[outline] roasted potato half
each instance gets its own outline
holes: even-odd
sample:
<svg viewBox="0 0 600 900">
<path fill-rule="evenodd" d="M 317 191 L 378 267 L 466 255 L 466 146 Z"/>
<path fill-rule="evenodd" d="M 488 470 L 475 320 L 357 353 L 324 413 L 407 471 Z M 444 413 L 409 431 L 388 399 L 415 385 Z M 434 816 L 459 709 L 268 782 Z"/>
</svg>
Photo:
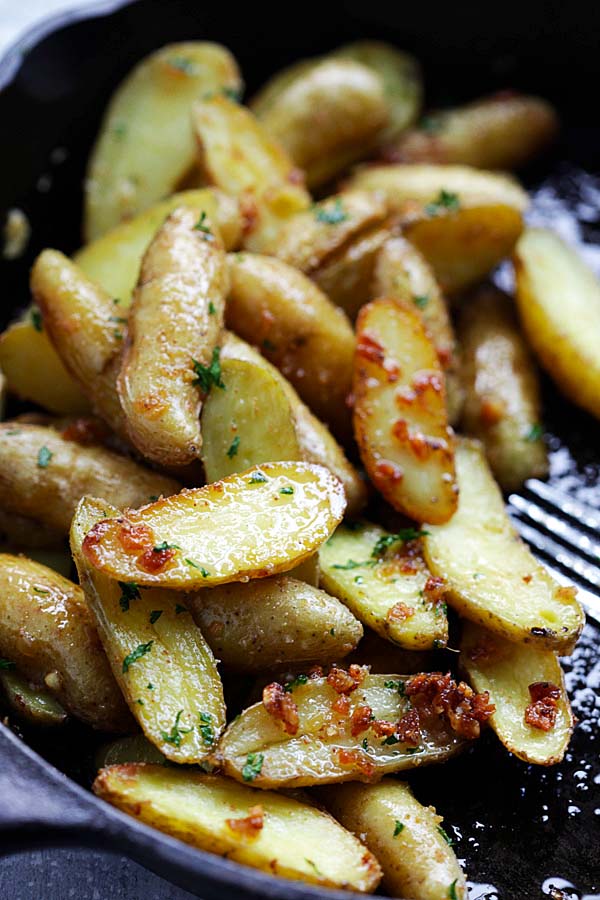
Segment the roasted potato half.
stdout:
<svg viewBox="0 0 600 900">
<path fill-rule="evenodd" d="M 481 440 L 494 475 L 504 491 L 517 490 L 529 477 L 544 477 L 549 469 L 541 424 L 541 401 L 537 369 L 519 329 L 512 300 L 492 285 L 480 289 L 463 304 L 460 317 L 459 335 L 461 348 L 461 378 L 464 391 L 462 426 L 467 433 Z"/>
<path fill-rule="evenodd" d="M 124 220 L 129 219 L 176 190 L 194 168 L 195 150 L 189 110 L 195 99 L 217 91 L 240 93 L 242 84 L 237 64 L 227 49 L 218 44 L 206 42 L 187 42 L 165 46 L 139 62 L 115 92 L 107 109 L 89 162 L 85 187 L 85 236 L 87 241 L 94 240 Z"/>
<path fill-rule="evenodd" d="M 68 713 L 97 729 L 107 731 L 127 731 L 133 724 L 102 648 L 91 613 L 80 588 L 54 571 L 25 557 L 0 554 L 0 656 L 15 666 L 19 674 L 48 691 Z"/>
<path fill-rule="evenodd" d="M 279 462 L 253 468 L 202 488 L 189 490 L 114 518 L 99 521 L 87 534 L 83 543 L 83 554 L 93 566 L 111 577 L 147 585 L 189 590 L 285 572 L 314 553 L 329 536 L 342 518 L 345 504 L 342 484 L 323 467 L 300 462 Z"/>
<path fill-rule="evenodd" d="M 381 877 L 380 867 L 375 858 L 354 835 L 347 831 L 325 812 L 284 795 L 256 790 L 222 777 L 193 771 L 146 764 L 110 766 L 100 772 L 93 787 L 95 793 L 121 810 L 162 831 L 201 849 L 279 876 L 327 887 L 349 888 L 356 891 L 369 892 L 375 889 Z"/>
<path fill-rule="evenodd" d="M 429 533 L 424 537 L 425 557 L 431 571 L 446 581 L 448 602 L 460 615 L 485 627 L 508 640 L 563 653 L 570 653 L 583 626 L 584 614 L 576 598 L 576 588 L 560 586 L 536 560 L 516 532 L 506 511 L 502 496 L 487 465 L 482 449 L 478 442 L 462 440 L 456 450 L 457 475 L 460 492 L 458 508 L 451 520 L 441 525 L 424 526 Z"/>
<path fill-rule="evenodd" d="M 418 521 L 445 522 L 452 516 L 457 504 L 457 492 L 454 469 L 454 438 L 447 419 L 444 380 L 437 353 L 414 304 L 391 298 L 381 298 L 363 307 L 357 321 L 357 343 L 353 391 L 354 397 L 354 429 L 362 460 L 374 485 L 396 510 Z"/>
<path fill-rule="evenodd" d="M 108 521 L 119 516 L 118 510 L 101 501 L 84 498 L 77 508 L 71 531 L 71 547 L 88 604 L 95 617 L 100 637 L 115 677 L 132 712 L 148 739 L 170 760 L 180 763 L 200 763 L 208 757 L 225 723 L 225 709 L 222 686 L 214 657 L 186 607 L 179 602 L 179 595 L 164 590 L 142 591 L 134 581 L 115 581 L 92 568 L 81 551 L 85 536 L 99 520 Z"/>
<path fill-rule="evenodd" d="M 0 504 L 6 511 L 32 518 L 63 536 L 68 534 L 74 511 L 81 497 L 88 494 L 104 497 L 109 503 L 137 507 L 161 496 L 169 496 L 178 492 L 181 487 L 177 481 L 145 468 L 141 465 L 102 446 L 84 446 L 50 427 L 23 424 L 18 422 L 0 423 Z"/>
<path fill-rule="evenodd" d="M 376 785 L 346 784 L 320 788 L 317 796 L 342 825 L 361 837 L 380 862 L 383 872 L 382 888 L 392 896 L 420 900 L 441 900 L 447 898 L 466 900 L 467 892 L 465 877 L 451 846 L 452 841 L 441 826 L 443 820 L 431 806 L 424 807 L 415 798 L 408 784 L 387 778 Z"/>
<path fill-rule="evenodd" d="M 564 676 L 556 653 L 541 647 L 510 642 L 472 622 L 465 622 L 460 647 L 460 665 L 474 688 L 479 691 L 487 690 L 496 709 L 489 723 L 507 750 L 526 762 L 541 765 L 551 765 L 562 761 L 575 725 L 565 685 Z"/>
<path fill-rule="evenodd" d="M 363 633 L 360 623 L 344 605 L 324 591 L 289 576 L 276 576 L 243 584 L 231 584 L 187 595 L 185 601 L 216 657 L 229 668 L 239 671 L 263 671 L 273 667 L 291 664 L 302 666 L 311 663 L 325 664 L 344 657 L 355 648 Z"/>
<path fill-rule="evenodd" d="M 600 284 L 596 276 L 585 264 L 576 252 L 552 232 L 542 229 L 528 229 L 517 245 L 514 258 L 517 286 L 516 297 L 521 323 L 530 344 L 543 366 L 567 397 L 596 417 L 600 417 L 600 362 L 597 351 L 600 334 Z"/>
<path fill-rule="evenodd" d="M 68 718 L 65 710 L 52 694 L 46 689 L 36 685 L 32 685 L 28 680 L 10 668 L 4 668 L 0 673 L 0 698 L 3 698 L 10 711 L 29 724 L 38 727 L 54 727 L 64 724 Z M 11 663 L 3 660 L 5 667 Z"/>
</svg>

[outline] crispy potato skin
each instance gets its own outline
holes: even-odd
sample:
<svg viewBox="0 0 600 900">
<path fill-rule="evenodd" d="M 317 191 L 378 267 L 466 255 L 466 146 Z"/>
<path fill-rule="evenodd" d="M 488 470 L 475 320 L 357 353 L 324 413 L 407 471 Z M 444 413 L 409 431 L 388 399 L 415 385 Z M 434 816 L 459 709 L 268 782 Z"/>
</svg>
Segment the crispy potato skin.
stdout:
<svg viewBox="0 0 600 900">
<path fill-rule="evenodd" d="M 65 709 L 75 717 L 100 730 L 111 731 L 129 730 L 132 722 L 118 687 L 112 675 L 89 610 L 79 587 L 52 570 L 24 557 L 0 554 L 0 655 L 15 663 L 19 672 L 32 681 L 46 687 Z"/>
<path fill-rule="evenodd" d="M 277 665 L 314 663 L 325 664 L 344 657 L 356 647 L 363 633 L 360 623 L 344 605 L 323 591 L 289 576 L 276 576 L 244 584 L 226 585 L 186 596 L 186 603 L 215 655 L 226 666 L 238 671 L 263 671 Z"/>
<path fill-rule="evenodd" d="M 558 132 L 558 114 L 547 101 L 533 96 L 504 93 L 498 93 L 453 109 L 435 111 L 427 116 L 427 128 L 414 128 L 406 132 L 394 143 L 385 148 L 382 155 L 390 162 L 405 163 L 425 163 L 470 165 L 478 168 L 508 170 L 518 168 L 542 151 Z"/>
<path fill-rule="evenodd" d="M 350 164 L 367 154 L 377 142 L 383 128 L 389 121 L 382 80 L 372 68 L 349 59 L 326 58 L 307 64 L 295 64 L 293 73 L 283 69 L 254 99 L 251 106 L 267 131 L 285 148 L 296 165 L 305 171 L 308 186 L 312 189 L 330 180 Z"/>
<path fill-rule="evenodd" d="M 351 888 L 356 891 L 372 892 L 381 879 L 381 870 L 375 858 L 359 841 L 322 810 L 284 795 L 252 789 L 217 775 L 205 775 L 197 771 L 153 765 L 130 764 L 104 768 L 98 776 L 92 788 L 96 794 L 132 816 L 191 845 L 282 877 L 327 887 Z M 244 823 L 254 813 L 261 825 L 244 836 L 235 830 L 235 823 Z"/>
<path fill-rule="evenodd" d="M 56 430 L 49 427 L 7 422 L 0 424 L 0 504 L 6 511 L 35 519 L 45 527 L 53 529 L 61 536 L 67 535 L 76 506 L 81 497 L 87 493 L 103 497 L 109 502 L 124 506 L 138 506 L 148 502 L 152 496 L 176 494 L 180 489 L 178 482 L 147 469 L 132 460 L 111 451 L 102 446 L 85 446 L 64 437 Z"/>
<path fill-rule="evenodd" d="M 542 229 L 528 229 L 517 245 L 514 257 L 517 289 L 516 298 L 521 324 L 529 343 L 542 365 L 567 397 L 595 417 L 600 418 L 600 362 L 596 351 L 600 337 L 600 286 L 596 277 L 574 250 L 553 233 Z"/>
<path fill-rule="evenodd" d="M 131 218 L 173 192 L 194 166 L 194 142 L 189 123 L 189 108 L 194 99 L 206 93 L 226 89 L 238 92 L 242 85 L 236 62 L 227 49 L 215 43 L 203 42 L 188 42 L 168 45 L 142 60 L 115 91 L 104 117 L 98 138 L 89 162 L 85 190 L 86 197 L 84 230 L 87 241 L 94 240 L 123 221 Z"/>
<path fill-rule="evenodd" d="M 430 533 L 424 537 L 425 557 L 431 571 L 447 581 L 447 601 L 463 617 L 485 627 L 507 640 L 570 654 L 584 624 L 584 614 L 577 600 L 575 588 L 561 587 L 537 561 L 515 531 L 505 508 L 504 501 L 488 467 L 480 443 L 464 439 L 457 444 L 456 462 L 460 496 L 458 508 L 451 520 L 443 525 L 424 526 Z"/>
<path fill-rule="evenodd" d="M 504 491 L 517 490 L 529 477 L 544 477 L 548 471 L 548 460 L 541 434 L 537 434 L 541 417 L 541 406 L 538 376 L 528 348 L 520 332 L 510 298 L 491 285 L 480 289 L 464 304 L 461 312 L 459 334 L 462 353 L 461 377 L 465 392 L 462 425 L 466 432 L 482 441 L 493 473 Z"/>
<path fill-rule="evenodd" d="M 243 339 L 258 345 L 264 354 L 292 384 L 304 402 L 337 433 L 348 434 L 350 418 L 346 400 L 352 385 L 352 366 L 355 344 L 354 334 L 348 320 L 342 311 L 333 305 L 314 283 L 300 272 L 276 258 L 245 253 L 229 255 L 228 260 L 231 285 L 226 308 L 226 325 Z"/>
<path fill-rule="evenodd" d="M 460 647 L 460 665 L 472 686 L 478 691 L 487 690 L 496 709 L 490 720 L 490 724 L 507 750 L 526 762 L 541 765 L 552 765 L 560 762 L 564 757 L 574 726 L 574 721 L 565 684 L 564 676 L 556 653 L 544 648 L 510 642 L 471 622 L 464 622 Z M 525 712 L 532 699 L 529 690 L 529 684 L 548 682 L 560 689 L 555 724 L 548 732 L 531 726 L 525 720 Z"/>
<path fill-rule="evenodd" d="M 147 458 L 160 465 L 177 468 L 188 465 L 198 458 L 202 442 L 200 428 L 201 393 L 195 382 L 194 361 L 208 369 L 218 340 L 223 322 L 225 298 L 229 283 L 223 244 L 206 217 L 202 218 L 201 229 L 197 227 L 200 220 L 195 210 L 181 207 L 173 211 L 153 240 L 143 258 L 140 277 L 129 315 L 127 338 L 117 384 L 119 397 L 125 415 L 127 432 L 134 446 Z"/>
<path fill-rule="evenodd" d="M 445 522 L 452 516 L 457 504 L 457 493 L 454 468 L 454 440 L 447 419 L 443 376 L 436 351 L 414 306 L 393 298 L 381 298 L 363 307 L 357 321 L 357 344 L 354 380 L 354 429 L 362 460 L 374 485 L 395 509 L 419 521 Z"/>
<path fill-rule="evenodd" d="M 415 799 L 408 784 L 387 778 L 376 785 L 344 784 L 319 789 L 318 797 L 341 824 L 352 832 L 360 835 L 379 861 L 384 872 L 382 888 L 393 897 L 412 897 L 421 900 L 438 900 L 452 895 L 448 893 L 450 885 L 454 885 L 453 896 L 458 900 L 464 900 L 467 895 L 466 880 L 454 852 L 440 831 L 440 824 L 443 820 L 432 807 L 424 807 Z M 398 834 L 398 822 L 402 826 Z"/>
</svg>

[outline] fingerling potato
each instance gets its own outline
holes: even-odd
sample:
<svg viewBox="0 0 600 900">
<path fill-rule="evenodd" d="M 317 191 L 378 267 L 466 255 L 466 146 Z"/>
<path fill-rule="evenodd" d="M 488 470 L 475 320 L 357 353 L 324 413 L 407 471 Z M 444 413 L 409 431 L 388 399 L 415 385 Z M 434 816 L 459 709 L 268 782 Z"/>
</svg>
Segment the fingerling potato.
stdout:
<svg viewBox="0 0 600 900">
<path fill-rule="evenodd" d="M 218 44 L 206 42 L 187 42 L 168 45 L 153 53 L 137 64 L 115 92 L 106 111 L 98 138 L 89 162 L 85 187 L 85 204 L 84 229 L 87 242 L 94 240 L 124 220 L 129 219 L 173 192 L 194 167 L 195 151 L 190 119 L 191 104 L 198 97 L 217 91 L 240 92 L 242 84 L 237 64 L 227 49 Z"/>
<path fill-rule="evenodd" d="M 438 356 L 414 305 L 391 298 L 381 298 L 363 306 L 357 321 L 357 347 L 355 357 L 353 421 L 361 458 L 374 485 L 396 510 L 418 521 L 445 522 L 453 515 L 457 504 L 457 492 L 454 467 L 454 438 L 448 424 L 445 402 L 445 386 Z"/>
<path fill-rule="evenodd" d="M 16 666 L 18 672 L 33 683 L 47 689 L 66 711 L 96 729 L 107 731 L 127 731 L 132 723 L 117 684 L 113 677 L 81 589 L 54 571 L 27 558 L 0 553 L 0 656 Z"/>
<path fill-rule="evenodd" d="M 342 484 L 323 467 L 300 462 L 275 462 L 253 468 L 202 488 L 183 491 L 177 495 L 97 523 L 86 536 L 83 545 L 84 556 L 93 566 L 109 576 L 125 581 L 134 581 L 144 586 L 160 586 L 186 590 L 277 574 L 288 570 L 308 557 L 328 538 L 342 517 L 345 506 Z"/>
<path fill-rule="evenodd" d="M 511 641 L 562 653 L 570 653 L 583 626 L 584 614 L 576 598 L 575 587 L 561 587 L 536 560 L 516 532 L 506 511 L 502 496 L 492 476 L 478 441 L 460 440 L 456 452 L 457 477 L 460 491 L 458 508 L 450 521 L 440 525 L 424 525 L 428 533 L 424 538 L 425 557 L 431 571 L 446 581 L 448 603 L 462 616 Z"/>
<path fill-rule="evenodd" d="M 105 768 L 99 774 L 93 787 L 95 793 L 126 813 L 193 846 L 282 877 L 327 887 L 349 888 L 363 892 L 373 891 L 381 878 L 380 868 L 374 856 L 354 837 L 325 812 L 287 796 L 270 792 L 258 791 L 217 775 L 207 775 L 194 771 L 145 764 L 130 764 Z"/>
</svg>

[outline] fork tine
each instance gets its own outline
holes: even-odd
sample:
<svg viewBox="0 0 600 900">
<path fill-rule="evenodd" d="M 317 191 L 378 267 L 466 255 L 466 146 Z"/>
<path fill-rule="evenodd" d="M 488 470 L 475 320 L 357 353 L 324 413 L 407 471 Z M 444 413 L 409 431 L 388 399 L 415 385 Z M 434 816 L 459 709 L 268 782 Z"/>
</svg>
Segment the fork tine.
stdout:
<svg viewBox="0 0 600 900">
<path fill-rule="evenodd" d="M 562 510 L 553 506 L 553 508 L 558 515 L 549 512 L 527 498 L 517 494 L 511 494 L 509 498 L 509 507 L 516 509 L 520 517 L 531 524 L 539 526 L 555 539 L 567 545 L 567 547 L 580 553 L 597 565 L 600 560 L 600 543 L 592 539 L 572 525 L 564 518 L 560 516 Z"/>
<path fill-rule="evenodd" d="M 579 525 L 594 531 L 600 530 L 600 515 L 591 507 L 574 499 L 555 487 L 537 479 L 529 479 L 525 485 L 525 495 L 530 493 L 567 517 L 571 518 Z"/>
</svg>

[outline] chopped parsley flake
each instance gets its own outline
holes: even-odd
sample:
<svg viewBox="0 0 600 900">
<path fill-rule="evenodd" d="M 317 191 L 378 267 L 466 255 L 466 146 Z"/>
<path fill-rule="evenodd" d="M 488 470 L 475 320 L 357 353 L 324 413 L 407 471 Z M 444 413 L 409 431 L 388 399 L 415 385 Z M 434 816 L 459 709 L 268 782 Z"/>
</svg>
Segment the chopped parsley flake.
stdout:
<svg viewBox="0 0 600 900">
<path fill-rule="evenodd" d="M 344 564 L 333 564 L 332 568 L 340 570 L 349 570 L 365 566 L 370 567 L 375 565 L 377 563 L 373 560 L 357 561 L 350 559 Z"/>
<path fill-rule="evenodd" d="M 300 674 L 292 680 L 284 684 L 284 690 L 289 693 L 293 691 L 294 688 L 298 686 L 307 684 L 308 680 L 308 675 L 304 674 Z"/>
<path fill-rule="evenodd" d="M 192 383 L 200 387 L 203 392 L 207 393 L 213 385 L 221 389 L 225 390 L 225 386 L 221 378 L 220 347 L 214 347 L 212 355 L 212 359 L 210 365 L 206 366 L 192 358 L 193 369 L 196 375 Z"/>
<path fill-rule="evenodd" d="M 372 557 L 378 557 L 384 554 L 388 548 L 397 542 L 408 542 L 429 534 L 429 532 L 411 527 L 402 530 L 396 534 L 384 535 L 377 540 L 371 554 Z"/>
<path fill-rule="evenodd" d="M 448 845 L 451 846 L 453 845 L 453 841 L 441 825 L 437 825 L 437 829 L 439 833 Z"/>
<path fill-rule="evenodd" d="M 369 747 L 368 740 L 366 737 L 362 740 L 362 746 L 363 750 L 368 751 Z"/>
<path fill-rule="evenodd" d="M 54 454 L 44 445 L 38 452 L 37 462 L 37 466 L 41 468 L 47 468 Z"/>
<path fill-rule="evenodd" d="M 159 495 L 149 495 L 149 498 L 148 498 L 150 502 L 154 502 L 158 501 L 159 497 Z"/>
<path fill-rule="evenodd" d="M 15 668 L 15 663 L 9 660 L 4 658 L 0 658 L 0 670 L 11 670 Z"/>
<path fill-rule="evenodd" d="M 384 687 L 388 689 L 396 691 L 400 696 L 405 696 L 405 685 L 404 681 L 400 680 L 389 680 L 384 682 Z"/>
<path fill-rule="evenodd" d="M 528 430 L 524 436 L 524 440 L 528 442 L 536 442 L 540 440 L 543 436 L 544 431 L 542 423 L 536 423 Z"/>
<path fill-rule="evenodd" d="M 329 632 L 329 633 L 331 636 L 335 636 L 335 628 L 332 627 Z"/>
<path fill-rule="evenodd" d="M 280 489 L 279 493 L 285 495 L 290 495 L 294 494 L 294 488 L 291 486 L 287 486 Z"/>
<path fill-rule="evenodd" d="M 153 684 L 149 682 L 147 685 L 147 689 L 150 690 L 154 690 L 154 686 Z"/>
<path fill-rule="evenodd" d="M 214 315 L 216 312 L 216 308 L 213 302 L 211 301 L 210 300 L 208 307 L 209 316 L 210 315 Z"/>
<path fill-rule="evenodd" d="M 215 737 L 212 722 L 212 718 L 209 713 L 201 712 L 199 715 L 200 724 L 199 729 L 203 740 L 206 745 L 211 746 L 214 744 Z"/>
<path fill-rule="evenodd" d="M 170 544 L 165 540 L 158 544 L 153 547 L 153 552 L 157 553 L 168 550 L 175 549 L 181 549 L 180 545 L 174 544 Z"/>
<path fill-rule="evenodd" d="M 30 311 L 30 316 L 33 327 L 37 332 L 43 332 L 43 320 L 41 312 L 37 306 L 33 306 Z"/>
<path fill-rule="evenodd" d="M 249 753 L 247 756 L 247 760 L 242 770 L 242 776 L 244 781 L 247 782 L 253 781 L 261 772 L 264 759 L 264 755 L 261 753 Z"/>
<path fill-rule="evenodd" d="M 233 440 L 226 453 L 226 454 L 229 459 L 233 459 L 237 455 L 240 443 L 240 439 L 239 435 L 236 435 Z"/>
<path fill-rule="evenodd" d="M 140 592 L 138 586 L 135 582 L 117 582 L 122 592 L 119 602 L 122 611 L 124 612 L 128 611 L 132 600 L 140 599 Z"/>
<path fill-rule="evenodd" d="M 429 295 L 414 295 L 413 300 L 414 304 L 420 309 L 424 309 L 427 305 L 429 301 Z"/>
<path fill-rule="evenodd" d="M 214 235 L 211 230 L 207 223 L 207 216 L 205 211 L 202 212 L 198 221 L 194 226 L 194 230 L 199 230 L 202 234 L 202 236 L 205 241 L 214 241 Z M 214 305 L 213 308 L 214 311 Z"/>
<path fill-rule="evenodd" d="M 223 87 L 220 92 L 226 97 L 234 102 L 239 102 L 241 99 L 242 93 L 241 89 L 234 87 Z"/>
<path fill-rule="evenodd" d="M 348 220 L 348 213 L 344 210 L 341 198 L 338 197 L 332 205 L 325 207 L 318 205 L 315 208 L 315 217 L 317 221 L 326 224 L 335 225 Z"/>
<path fill-rule="evenodd" d="M 260 471 L 256 471 L 258 472 L 253 473 L 248 483 L 251 484 L 264 483 L 267 481 L 267 477 Z"/>
<path fill-rule="evenodd" d="M 179 722 L 184 710 L 180 710 L 176 716 L 174 725 L 173 725 L 170 733 L 165 732 L 161 732 L 162 739 L 178 748 L 181 746 L 182 736 L 193 731 L 193 726 L 187 729 L 181 728 Z"/>
<path fill-rule="evenodd" d="M 163 611 L 161 610 L 153 610 L 150 614 L 149 620 L 150 624 L 154 624 L 160 617 L 161 616 Z"/>
<path fill-rule="evenodd" d="M 126 674 L 132 664 L 140 659 L 145 655 L 150 652 L 154 641 L 150 640 L 149 642 L 140 644 L 124 658 L 122 665 L 122 672 Z"/>
<path fill-rule="evenodd" d="M 399 835 L 403 830 L 405 826 L 404 825 L 403 823 L 398 820 L 395 820 L 395 825 L 393 835 L 395 837 Z"/>
<path fill-rule="evenodd" d="M 449 885 L 448 894 L 449 900 L 458 900 L 458 894 L 457 896 L 456 886 L 458 879 L 456 879 Z"/>
<path fill-rule="evenodd" d="M 441 189 L 436 199 L 425 206 L 425 211 L 428 216 L 436 216 L 445 210 L 452 212 L 456 212 L 460 207 L 460 202 L 457 194 Z"/>
<path fill-rule="evenodd" d="M 47 595 L 51 592 L 50 591 L 43 589 L 34 586 L 33 589 L 35 593 L 42 595 Z"/>
<path fill-rule="evenodd" d="M 188 611 L 187 607 L 181 604 L 177 603 L 175 607 L 175 614 L 178 615 L 183 613 L 187 613 Z"/>
<path fill-rule="evenodd" d="M 382 746 L 393 745 L 400 743 L 400 739 L 394 734 L 392 734 L 382 740 L 381 744 Z"/>
<path fill-rule="evenodd" d="M 119 316 L 111 316 L 110 315 L 109 320 L 116 323 L 126 324 L 129 320 L 125 317 Z"/>
<path fill-rule="evenodd" d="M 318 868 L 314 861 L 308 858 L 305 858 L 305 862 L 314 870 L 315 874 L 319 877 L 323 877 L 323 874 Z"/>
<path fill-rule="evenodd" d="M 181 71 L 189 75 L 195 73 L 195 65 L 193 61 L 184 57 L 170 57 L 167 63 L 172 67 Z"/>
</svg>

